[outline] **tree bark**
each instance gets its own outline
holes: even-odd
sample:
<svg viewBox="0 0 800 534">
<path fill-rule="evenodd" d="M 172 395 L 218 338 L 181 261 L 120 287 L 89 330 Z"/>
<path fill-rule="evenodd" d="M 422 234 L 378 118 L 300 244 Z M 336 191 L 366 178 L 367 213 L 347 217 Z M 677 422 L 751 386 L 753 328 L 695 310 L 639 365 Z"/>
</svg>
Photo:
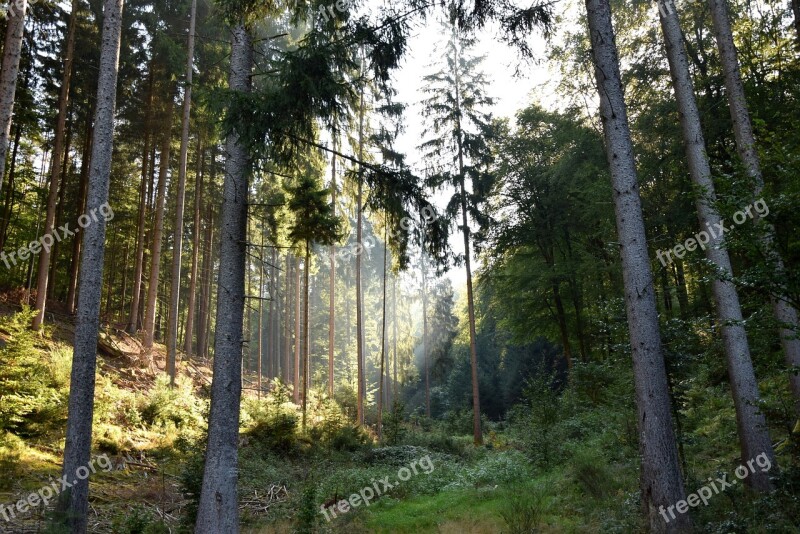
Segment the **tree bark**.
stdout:
<svg viewBox="0 0 800 534">
<path fill-rule="evenodd" d="M 717 201 L 698 110 L 688 65 L 679 18 L 673 0 L 661 0 L 659 12 L 675 95 L 678 105 L 690 175 L 699 192 L 695 201 L 700 226 L 711 240 L 704 248 L 706 258 L 714 265 L 718 275 L 712 284 L 717 318 L 721 329 L 728 369 L 730 385 L 736 411 L 737 426 L 743 463 L 764 453 L 774 465 L 775 459 L 764 415 L 759 409 L 760 397 L 737 290 L 732 281 L 733 271 L 723 236 L 708 230 L 720 227 L 721 218 L 715 207 Z M 744 480 L 749 486 L 759 491 L 769 491 L 772 487 L 767 473 L 759 470 Z"/>
<path fill-rule="evenodd" d="M 393 379 L 392 398 L 393 402 L 397 402 L 398 388 L 397 359 L 397 338 L 398 334 L 396 297 L 397 283 L 397 276 L 395 275 L 392 280 L 393 284 L 392 291 L 392 303 L 393 341 Z"/>
<path fill-rule="evenodd" d="M 425 397 L 426 417 L 431 418 L 430 393 L 430 369 L 428 351 L 428 308 L 427 285 L 427 270 L 424 245 L 421 249 L 422 275 L 422 291 L 423 313 L 423 357 L 425 377 Z"/>
<path fill-rule="evenodd" d="M 258 321 L 258 335 L 257 350 L 258 354 L 257 369 L 257 383 L 258 391 L 257 396 L 260 401 L 261 397 L 263 368 L 262 370 L 264 353 L 263 348 L 263 304 L 264 294 L 263 290 L 264 284 L 264 237 L 265 229 L 262 228 L 260 254 L 259 277 L 259 288 L 258 292 L 259 296 Z"/>
<path fill-rule="evenodd" d="M 658 511 L 685 499 L 685 491 L 679 467 L 677 451 L 670 410 L 670 401 L 651 271 L 632 143 L 620 75 L 618 55 L 612 23 L 609 0 L 586 0 L 589 30 L 607 154 L 611 172 L 618 236 L 622 261 L 626 308 L 632 352 L 640 444 L 641 467 L 640 476 L 642 507 L 651 532 L 686 532 L 693 528 L 688 514 L 679 514 L 667 524 Z"/>
<path fill-rule="evenodd" d="M 174 231 L 174 245 L 172 261 L 172 274 L 171 279 L 169 321 L 166 339 L 167 343 L 167 371 L 169 375 L 171 387 L 175 382 L 178 335 L 178 320 L 180 296 L 182 254 L 186 180 L 188 157 L 189 132 L 192 101 L 192 90 L 197 0 L 192 0 L 189 28 L 186 79 L 183 104 L 182 127 L 176 207 Z"/>
<path fill-rule="evenodd" d="M 171 132 L 172 112 L 174 103 L 172 88 L 168 91 L 165 117 L 166 125 L 163 136 L 160 157 L 160 165 L 157 190 L 157 195 L 154 208 L 155 216 L 152 234 L 151 255 L 151 262 L 147 298 L 145 308 L 143 347 L 148 350 L 153 348 L 159 279 L 160 271 L 164 217 L 166 184 L 171 148 Z"/>
<path fill-rule="evenodd" d="M 309 298 L 310 288 L 309 284 L 310 258 L 310 242 L 306 240 L 305 247 L 304 278 L 303 324 L 303 333 L 302 337 L 303 341 L 303 383 L 302 406 L 302 431 L 306 432 L 306 425 L 309 383 L 310 378 L 309 361 Z"/>
<path fill-rule="evenodd" d="M 8 16 L 3 51 L 2 65 L 0 69 L 0 178 L 5 177 L 5 169 L 11 131 L 11 127 L 23 38 L 27 5 L 27 0 L 20 0 L 21 8 Z M 54 163 L 60 160 L 53 158 Z M 11 9 L 17 6 L 16 1 L 14 5 Z"/>
<path fill-rule="evenodd" d="M 300 260 L 296 256 L 294 260 L 295 272 L 295 301 L 294 312 L 295 310 L 294 347 L 293 378 L 293 399 L 295 404 L 300 404 L 300 389 L 301 385 L 300 378 L 301 335 L 301 290 L 300 267 Z"/>
<path fill-rule="evenodd" d="M 363 82 L 360 87 L 359 122 L 358 144 L 359 162 L 356 206 L 357 228 L 356 273 L 356 321 L 357 353 L 357 425 L 364 426 L 364 400 L 366 393 L 365 373 L 364 368 L 365 363 L 364 354 L 364 339 L 362 279 L 363 231 L 363 170 L 364 152 L 364 125 L 365 107 L 364 96 L 365 88 Z"/>
<path fill-rule="evenodd" d="M 754 198 L 760 198 L 765 188 L 749 112 L 742 82 L 737 51 L 734 44 L 726 0 L 708 0 L 716 39 L 725 80 L 725 85 L 738 152 L 747 173 L 754 185 Z M 794 369 L 800 368 L 800 334 L 797 311 L 784 296 L 772 293 L 770 297 L 774 316 L 779 326 L 779 333 L 787 367 Z M 774 272 L 775 280 L 785 280 L 787 275 L 783 260 L 773 239 L 775 232 L 771 224 L 755 215 L 760 227 L 760 242 L 762 251 Z M 796 416 L 800 418 L 800 374 L 790 373 L 790 386 L 794 396 Z"/>
<path fill-rule="evenodd" d="M 88 469 L 91 450 L 97 346 L 99 329 L 99 312 L 102 289 L 106 226 L 105 219 L 101 217 L 84 230 L 84 243 L 73 356 L 66 436 L 62 474 L 65 480 L 75 480 L 78 469 Z M 100 59 L 94 134 L 87 206 L 89 210 L 99 210 L 108 200 L 113 143 L 117 80 L 120 47 L 123 0 L 105 0 L 104 6 L 101 55 Z M 81 534 L 87 532 L 87 521 L 89 482 L 88 477 L 79 477 L 72 487 L 58 496 L 57 513 L 64 525 L 74 534 Z"/>
<path fill-rule="evenodd" d="M 328 359 L 328 393 L 330 398 L 334 398 L 334 356 L 335 334 L 335 292 L 336 258 L 336 245 L 332 244 L 330 248 L 330 267 L 329 290 Z M 331 158 L 331 168 L 332 216 L 336 217 L 337 187 L 336 180 L 336 164 L 337 160 L 336 155 L 338 134 L 334 128 L 333 135 L 333 147 L 334 153 Z"/>
<path fill-rule="evenodd" d="M 56 217 L 56 206 L 62 175 L 61 161 L 65 153 L 65 139 L 66 125 L 70 102 L 69 94 L 70 90 L 77 23 L 78 1 L 72 0 L 72 11 L 70 16 L 64 63 L 64 72 L 59 96 L 58 113 L 55 135 L 45 220 L 43 235 L 53 235 Z M 34 317 L 32 327 L 37 330 L 41 328 L 44 318 L 48 288 L 51 251 L 50 247 L 43 247 L 39 255 L 39 260 L 37 276 L 37 295 L 35 309 L 37 313 Z M 4 158 L 5 154 L 0 154 Z"/>
<path fill-rule="evenodd" d="M 385 383 L 385 368 L 387 336 L 386 323 L 386 306 L 387 284 L 387 273 L 388 239 L 388 220 L 385 221 L 384 234 L 383 274 L 382 275 L 383 280 L 382 289 L 382 319 L 381 342 L 381 355 L 379 379 L 378 412 L 377 410 L 377 427 L 378 441 L 380 442 L 382 438 L 382 418 L 384 403 Z"/>
<path fill-rule="evenodd" d="M 207 447 L 202 487 L 195 531 L 198 534 L 239 533 L 239 519 L 237 492 L 239 423 L 241 395 L 241 368 L 243 335 L 244 289 L 250 161 L 247 148 L 235 128 L 228 134 L 226 168 L 222 201 L 220 257 L 222 261 L 219 275 L 213 376 Z M 229 86 L 232 91 L 248 94 L 251 90 L 251 72 L 253 64 L 252 38 L 244 25 L 240 24 L 233 28 Z"/>
<path fill-rule="evenodd" d="M 287 252 L 285 260 L 285 269 L 286 273 L 285 277 L 284 302 L 284 341 L 282 378 L 284 385 L 290 384 L 290 365 L 291 343 L 291 309 L 292 281 L 292 270 L 291 255 Z"/>
<path fill-rule="evenodd" d="M 189 359 L 193 353 L 194 326 L 196 313 L 196 294 L 198 290 L 198 285 L 197 281 L 199 265 L 201 214 L 203 191 L 203 179 L 205 171 L 205 161 L 202 141 L 199 137 L 197 149 L 197 166 L 195 179 L 192 259 L 187 310 L 187 316 L 184 343 L 184 351 Z"/>
<path fill-rule="evenodd" d="M 92 120 L 87 118 L 84 144 L 79 182 L 79 194 L 77 210 L 77 215 L 84 213 L 87 199 L 89 176 L 90 157 L 92 148 L 93 128 Z M 73 237 L 73 242 L 72 257 L 70 269 L 70 279 L 67 298 L 67 308 L 70 314 L 75 314 L 79 273 L 80 269 L 81 250 L 83 239 L 83 234 L 79 233 Z"/>
</svg>

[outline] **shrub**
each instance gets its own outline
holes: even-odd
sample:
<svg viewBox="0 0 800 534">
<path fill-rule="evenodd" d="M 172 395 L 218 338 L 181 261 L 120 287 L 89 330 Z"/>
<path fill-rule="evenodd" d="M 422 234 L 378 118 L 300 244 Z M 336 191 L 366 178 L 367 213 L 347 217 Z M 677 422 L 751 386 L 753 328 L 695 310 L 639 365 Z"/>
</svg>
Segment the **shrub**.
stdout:
<svg viewBox="0 0 800 534">
<path fill-rule="evenodd" d="M 40 351 L 35 348 L 36 333 L 29 328 L 36 311 L 24 306 L 21 312 L 0 317 L 0 329 L 8 334 L 9 339 L 0 349 L 0 432 L 9 431 L 24 437 L 31 437 L 43 434 L 54 417 L 57 418 L 66 410 L 63 401 L 64 392 L 52 387 L 49 370 Z"/>
<path fill-rule="evenodd" d="M 388 445 L 397 445 L 406 433 L 406 429 L 403 427 L 405 404 L 400 401 L 395 400 L 392 405 L 391 409 L 386 413 L 383 422 L 383 431 L 385 440 Z"/>
<path fill-rule="evenodd" d="M 112 523 L 112 529 L 115 534 L 166 534 L 170 533 L 169 527 L 156 517 L 154 513 L 142 506 L 134 506 L 128 513 L 115 517 Z"/>
<path fill-rule="evenodd" d="M 540 495 L 535 494 L 530 496 L 513 496 L 507 503 L 501 515 L 508 527 L 508 534 L 530 534 L 538 532 L 543 513 L 543 500 Z"/>
<path fill-rule="evenodd" d="M 258 401 L 253 400 L 245 403 L 249 429 L 246 434 L 259 445 L 270 451 L 282 454 L 292 454 L 297 452 L 299 448 L 298 435 L 299 418 L 296 406 L 290 402 L 287 387 L 278 387 L 267 395 L 265 399 Z"/>
</svg>

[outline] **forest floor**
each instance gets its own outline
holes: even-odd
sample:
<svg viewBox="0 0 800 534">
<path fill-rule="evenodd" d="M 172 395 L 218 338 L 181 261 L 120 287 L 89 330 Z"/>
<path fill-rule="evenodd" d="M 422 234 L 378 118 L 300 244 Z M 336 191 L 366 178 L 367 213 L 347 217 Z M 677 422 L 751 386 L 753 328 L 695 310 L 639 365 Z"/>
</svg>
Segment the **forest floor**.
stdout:
<svg viewBox="0 0 800 534">
<path fill-rule="evenodd" d="M 607 398 L 573 389 L 558 397 L 532 399 L 519 416 L 506 422 L 485 422 L 485 445 L 473 446 L 469 413 L 443 420 L 384 416 L 384 443 L 378 444 L 373 426 L 364 431 L 350 426 L 353 406 L 311 392 L 308 431 L 300 431 L 299 410 L 285 389 L 276 388 L 258 400 L 252 374 L 246 374 L 241 416 L 239 502 L 243 533 L 432 533 L 641 532 L 634 410 L 614 399 L 630 397 L 627 373 L 613 376 L 615 393 Z M 90 532 L 128 534 L 190 533 L 201 480 L 211 371 L 209 361 L 181 360 L 175 388 L 170 388 L 165 373 L 165 348 L 158 344 L 148 356 L 140 352 L 138 341 L 118 330 L 106 328 L 99 352 L 92 453 L 97 469 L 90 479 Z M 46 378 L 38 391 L 39 403 L 12 432 L 0 432 L 0 534 L 46 532 L 54 501 L 22 512 L 11 507 L 60 479 L 71 356 L 71 322 L 55 315 L 56 322 L 32 348 Z M 790 447 L 779 447 L 784 473 L 781 489 L 770 497 L 752 498 L 739 486 L 693 511 L 702 532 L 800 532 L 796 511 L 800 508 L 800 495 Z M 705 477 L 731 471 L 736 464 L 735 441 L 708 441 L 707 435 L 733 435 L 733 419 L 727 396 L 706 387 L 695 395 L 695 408 L 685 416 L 694 432 L 686 440 L 692 489 L 704 483 Z M 11 345 L 15 334 L 0 327 L 0 349 Z M 0 305 L 0 322 L 15 309 Z M 759 530 L 760 523 L 775 527 Z"/>
</svg>

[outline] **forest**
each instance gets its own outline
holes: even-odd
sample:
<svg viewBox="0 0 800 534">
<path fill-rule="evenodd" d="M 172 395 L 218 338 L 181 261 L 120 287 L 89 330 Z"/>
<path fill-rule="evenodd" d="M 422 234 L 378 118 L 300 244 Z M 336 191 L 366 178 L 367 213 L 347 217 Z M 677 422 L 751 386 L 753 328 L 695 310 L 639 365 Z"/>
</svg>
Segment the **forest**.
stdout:
<svg viewBox="0 0 800 534">
<path fill-rule="evenodd" d="M 575 533 L 800 532 L 800 0 L 127 0 L 0 0 L 0 428 L 0 534 L 55 533 Z"/>
</svg>

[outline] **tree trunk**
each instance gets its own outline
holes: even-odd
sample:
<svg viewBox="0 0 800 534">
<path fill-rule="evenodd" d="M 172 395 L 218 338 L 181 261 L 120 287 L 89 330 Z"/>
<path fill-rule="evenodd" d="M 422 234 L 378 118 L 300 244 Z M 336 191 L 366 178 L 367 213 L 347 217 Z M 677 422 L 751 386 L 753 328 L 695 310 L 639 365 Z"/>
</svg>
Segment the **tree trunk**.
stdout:
<svg viewBox="0 0 800 534">
<path fill-rule="evenodd" d="M 557 281 L 553 281 L 552 287 L 554 300 L 556 307 L 556 313 L 559 330 L 561 336 L 561 340 L 564 352 L 564 356 L 568 369 L 572 369 L 573 365 L 572 353 L 566 320 L 566 316 L 562 300 L 560 294 L 559 285 Z"/>
<path fill-rule="evenodd" d="M 51 172 L 43 235 L 53 236 L 56 217 L 56 205 L 62 174 L 61 160 L 65 152 L 65 138 L 66 124 L 70 101 L 69 97 L 76 35 L 77 15 L 79 4 L 77 0 L 72 0 L 71 10 L 64 62 L 64 71 L 58 105 L 58 113 L 52 158 Z M 39 256 L 37 279 L 37 295 L 35 307 L 37 313 L 34 317 L 32 327 L 39 330 L 43 324 L 47 296 L 51 251 L 50 247 L 43 247 Z M 6 154 L 0 154 L 3 159 Z"/>
<path fill-rule="evenodd" d="M 5 168 L 11 131 L 11 127 L 21 53 L 27 7 L 27 0 L 19 0 L 19 3 L 15 2 L 13 6 L 9 5 L 5 38 L 3 50 L 2 66 L 0 70 L 0 178 L 5 177 Z M 20 3 L 22 9 L 14 10 Z M 58 157 L 53 159 L 54 163 L 59 161 Z"/>
<path fill-rule="evenodd" d="M 79 183 L 79 195 L 77 209 L 77 215 L 84 213 L 87 199 L 91 149 L 92 151 L 93 125 L 91 119 L 87 119 L 84 146 L 83 150 Z M 83 239 L 83 233 L 78 233 L 73 238 L 73 242 L 72 257 L 70 269 L 70 279 L 67 298 L 67 309 L 70 314 L 75 314 L 78 282 L 80 268 L 81 250 Z"/>
<path fill-rule="evenodd" d="M 334 398 L 334 356 L 335 334 L 335 298 L 336 252 L 336 245 L 332 244 L 330 248 L 330 267 L 329 290 L 328 359 L 328 393 L 330 398 Z M 331 159 L 331 167 L 332 216 L 336 217 L 337 187 L 336 180 L 336 155 L 338 135 L 334 128 L 333 135 L 333 147 L 334 153 Z"/>
<path fill-rule="evenodd" d="M 397 286 L 397 276 L 393 276 L 392 301 L 392 305 L 393 309 L 392 313 L 393 323 L 393 381 L 392 396 L 393 402 L 397 402 L 398 388 L 397 359 L 397 339 L 398 335 L 397 320 L 396 294 Z"/>
<path fill-rule="evenodd" d="M 164 212 L 165 206 L 166 176 L 169 170 L 169 165 L 171 146 L 171 128 L 173 104 L 173 92 L 171 88 L 167 95 L 166 112 L 164 116 L 167 123 L 163 135 L 160 156 L 160 165 L 157 190 L 157 195 L 154 208 L 155 216 L 152 234 L 151 255 L 151 262 L 145 311 L 143 345 L 148 350 L 153 348 L 158 289 L 160 271 Z"/>
<path fill-rule="evenodd" d="M 588 22 L 608 160 L 611 171 L 613 195 L 622 263 L 626 307 L 633 361 L 640 444 L 641 466 L 640 477 L 642 506 L 651 532 L 686 532 L 692 529 L 690 516 L 681 513 L 667 524 L 659 511 L 684 499 L 686 494 L 681 476 L 670 410 L 670 401 L 659 328 L 657 311 L 632 145 L 619 68 L 618 56 L 612 24 L 609 0 L 586 0 Z"/>
<path fill-rule="evenodd" d="M 292 273 L 291 255 L 287 252 L 285 260 L 285 269 L 286 273 L 285 277 L 284 300 L 284 329 L 283 372 L 282 377 L 284 385 L 288 385 L 290 381 L 291 330 L 291 317 Z"/>
<path fill-rule="evenodd" d="M 754 198 L 759 199 L 763 193 L 764 183 L 748 108 L 741 77 L 737 51 L 734 44 L 726 0 L 708 0 L 716 39 L 724 75 L 726 91 L 738 152 L 746 170 L 754 185 Z M 782 295 L 770 294 L 774 317 L 779 325 L 779 331 L 786 364 L 791 370 L 800 367 L 800 339 L 798 339 L 798 312 Z M 773 270 L 776 280 L 785 280 L 787 276 L 783 260 L 773 239 L 774 229 L 771 224 L 755 215 L 760 224 L 760 240 L 762 252 Z M 795 413 L 800 418 L 800 375 L 790 372 L 790 384 L 795 402 Z"/>
<path fill-rule="evenodd" d="M 258 354 L 257 369 L 257 385 L 258 391 L 257 396 L 259 400 L 261 399 L 263 366 L 263 304 L 264 294 L 263 290 L 264 284 L 263 277 L 264 279 L 264 237 L 265 229 L 262 227 L 260 254 L 259 279 L 259 288 L 258 292 L 259 296 L 258 321 L 258 341 L 257 350 Z"/>
<path fill-rule="evenodd" d="M 428 351 L 428 309 L 427 286 L 427 270 L 424 245 L 421 249 L 422 273 L 422 291 L 423 313 L 423 355 L 425 378 L 425 397 L 426 417 L 431 418 L 430 393 L 430 369 Z"/>
<path fill-rule="evenodd" d="M 295 313 L 294 344 L 293 381 L 293 399 L 295 404 L 300 404 L 300 365 L 301 343 L 301 291 L 300 268 L 300 260 L 296 256 L 294 260 L 295 270 L 295 296 L 294 309 Z"/>
<path fill-rule="evenodd" d="M 268 377 L 271 382 L 280 375 L 280 370 L 279 342 L 277 343 L 279 336 L 279 327 L 277 319 L 279 314 L 280 304 L 278 293 L 278 289 L 280 273 L 277 264 L 277 247 L 272 247 L 268 282 L 269 294 L 268 323 L 266 340 L 267 350 L 267 357 L 269 362 L 270 369 Z"/>
<path fill-rule="evenodd" d="M 21 123 L 15 125 L 14 145 L 10 159 L 10 166 L 7 180 L 5 186 L 5 192 L 6 196 L 4 205 L 3 214 L 2 226 L 0 230 L 0 250 L 4 249 L 7 241 L 8 233 L 13 207 L 17 155 L 21 139 L 22 129 Z M 43 166 L 46 158 L 43 157 Z"/>
<path fill-rule="evenodd" d="M 364 333 L 363 314 L 362 274 L 363 237 L 363 174 L 364 148 L 364 121 L 365 109 L 364 96 L 365 88 L 362 82 L 360 89 L 359 120 L 358 146 L 359 158 L 358 180 L 356 206 L 357 227 L 356 274 L 356 322 L 357 354 L 357 379 L 358 383 L 357 394 L 357 425 L 364 426 L 364 400 L 366 393 L 365 373 L 364 369 L 365 361 L 363 331 Z"/>
<path fill-rule="evenodd" d="M 791 0 L 791 5 L 794 18 L 794 26 L 797 36 L 798 45 L 800 45 L 800 0 Z"/>
<path fill-rule="evenodd" d="M 737 426 L 743 463 L 765 453 L 774 465 L 775 459 L 765 419 L 759 408 L 760 398 L 757 381 L 755 376 L 737 290 L 731 279 L 733 275 L 730 259 L 722 235 L 716 235 L 712 230 L 720 227 L 721 218 L 715 207 L 717 201 L 708 158 L 706 154 L 700 114 L 697 106 L 678 16 L 673 0 L 661 0 L 660 17 L 675 95 L 678 104 L 691 179 L 699 192 L 695 202 L 700 226 L 708 239 L 708 246 L 703 246 L 706 258 L 713 263 L 718 274 L 712 285 L 718 322 L 721 329 L 728 369 L 730 384 L 736 410 Z M 768 492 L 772 486 L 767 473 L 759 470 L 746 478 L 745 482 L 754 489 Z"/>
<path fill-rule="evenodd" d="M 245 306 L 244 284 L 245 268 L 250 161 L 245 143 L 240 143 L 239 133 L 235 129 L 228 133 L 226 167 L 222 201 L 220 257 L 222 261 L 219 275 L 213 376 L 207 447 L 202 487 L 195 530 L 197 534 L 239 533 L 238 501 L 237 497 L 239 420 L 240 416 L 243 311 Z M 229 86 L 232 91 L 248 94 L 251 90 L 251 73 L 253 62 L 252 41 L 247 29 L 241 24 L 233 28 Z"/>
<path fill-rule="evenodd" d="M 382 297 L 382 322 L 381 345 L 381 355 L 379 381 L 378 410 L 377 413 L 377 427 L 378 441 L 380 442 L 382 438 L 382 416 L 384 404 L 385 382 L 385 372 L 386 348 L 387 339 L 386 338 L 386 306 L 387 284 L 387 271 L 388 241 L 388 221 L 385 221 L 384 236 L 383 274 Z"/>
<path fill-rule="evenodd" d="M 462 227 L 464 242 L 465 267 L 467 280 L 467 292 L 470 350 L 473 406 L 473 431 L 474 443 L 477 447 L 483 443 L 480 415 L 479 383 L 475 320 L 474 299 L 470 252 L 470 230 L 468 222 L 467 203 L 465 184 L 463 135 L 460 117 L 461 104 L 460 83 L 460 63 L 458 46 L 456 46 L 455 59 L 454 63 L 455 93 L 456 106 L 459 111 L 457 122 L 458 176 L 461 199 Z"/>
<path fill-rule="evenodd" d="M 55 226 L 63 222 L 65 198 L 66 193 L 67 181 L 70 165 L 70 154 L 73 132 L 73 128 L 72 119 L 70 119 L 65 138 L 65 143 L 61 165 L 62 169 L 61 174 L 64 178 L 60 182 L 55 217 Z M 47 299 L 53 299 L 55 294 L 56 278 L 58 265 L 59 247 L 59 241 L 56 239 L 51 249 L 51 258 L 48 278 L 50 282 L 47 285 Z M 72 116 L 73 105 L 70 105 L 69 115 Z"/>
<path fill-rule="evenodd" d="M 180 296 L 183 235 L 186 180 L 188 156 L 189 131 L 192 100 L 192 90 L 197 0 L 192 0 L 189 28 L 186 79 L 184 93 L 180 155 L 174 231 L 174 244 L 172 262 L 172 271 L 170 293 L 169 321 L 166 339 L 167 345 L 167 371 L 169 375 L 171 387 L 175 382 L 178 335 L 178 320 Z"/>
<path fill-rule="evenodd" d="M 91 449 L 97 348 L 99 328 L 99 312 L 103 278 L 106 220 L 101 217 L 85 229 L 79 297 L 75 334 L 64 457 L 62 475 L 66 481 L 75 480 L 77 472 L 89 466 Z M 104 7 L 101 54 L 100 58 L 94 134 L 87 206 L 89 210 L 99 210 L 108 200 L 114 130 L 114 122 L 123 0 L 105 0 Z M 72 487 L 58 496 L 57 513 L 62 523 L 74 534 L 81 534 L 87 531 L 87 522 L 89 482 L 88 477 L 79 477 Z"/>
<path fill-rule="evenodd" d="M 196 294 L 198 290 L 197 282 L 199 262 L 201 215 L 203 188 L 203 177 L 205 172 L 203 142 L 198 138 L 197 155 L 197 166 L 195 179 L 192 257 L 187 312 L 187 316 L 184 343 L 184 351 L 189 359 L 193 353 L 193 347 L 194 325 L 196 313 Z"/>
<path fill-rule="evenodd" d="M 309 295 L 310 247 L 310 242 L 306 240 L 305 247 L 304 278 L 303 324 L 303 383 L 302 406 L 302 431 L 306 432 L 306 426 L 309 383 L 310 376 L 309 363 Z"/>
</svg>

